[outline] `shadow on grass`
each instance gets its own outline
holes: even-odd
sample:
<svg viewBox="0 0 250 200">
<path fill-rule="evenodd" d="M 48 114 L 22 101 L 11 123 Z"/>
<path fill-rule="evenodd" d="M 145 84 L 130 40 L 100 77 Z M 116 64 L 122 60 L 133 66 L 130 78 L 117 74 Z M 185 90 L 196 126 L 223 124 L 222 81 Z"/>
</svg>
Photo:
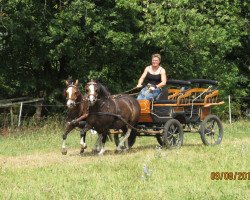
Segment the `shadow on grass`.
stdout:
<svg viewBox="0 0 250 200">
<path fill-rule="evenodd" d="M 188 146 L 186 147 L 194 146 L 196 147 L 200 146 L 204 146 L 201 142 L 200 144 L 194 143 L 186 143 L 185 145 L 185 143 L 181 146 L 183 147 Z"/>
<path fill-rule="evenodd" d="M 105 156 L 110 155 L 114 156 L 117 155 L 134 154 L 142 151 L 149 150 L 155 150 L 160 148 L 160 146 L 156 144 L 147 144 L 149 145 L 144 145 L 132 147 L 132 148 L 126 151 L 117 152 L 115 149 L 109 149 L 105 150 L 104 154 L 103 155 L 99 155 L 98 152 L 86 151 L 85 151 L 83 155 L 80 155 L 80 148 L 78 152 L 77 149 L 74 153 L 70 153 L 67 155 L 72 156 L 88 157 L 92 157 L 94 156 L 98 157 L 99 156 Z M 190 147 L 201 147 L 205 146 L 201 143 L 185 143 L 179 148 L 164 148 L 163 146 L 162 150 L 167 151 L 172 151 L 177 150 L 181 148 Z"/>
<path fill-rule="evenodd" d="M 114 148 L 113 150 L 111 149 L 105 150 L 104 154 L 103 155 L 103 156 L 110 155 L 114 156 L 115 155 L 123 155 L 131 153 L 136 153 L 141 151 L 148 150 L 156 149 L 156 145 L 143 145 L 145 146 L 140 146 L 134 147 L 126 151 L 117 152 Z M 67 154 L 70 156 L 79 156 L 86 157 L 97 156 L 97 157 L 101 155 L 97 154 L 99 153 L 87 151 L 82 155 L 79 154 L 80 150 L 78 151 L 76 151 L 72 153 Z"/>
</svg>

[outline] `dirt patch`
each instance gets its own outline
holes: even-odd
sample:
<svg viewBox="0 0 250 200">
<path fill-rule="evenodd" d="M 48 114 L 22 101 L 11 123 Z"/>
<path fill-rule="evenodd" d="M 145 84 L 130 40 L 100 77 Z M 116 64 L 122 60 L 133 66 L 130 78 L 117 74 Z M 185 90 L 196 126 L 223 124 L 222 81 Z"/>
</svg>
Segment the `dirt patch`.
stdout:
<svg viewBox="0 0 250 200">
<path fill-rule="evenodd" d="M 136 152 L 138 151 L 134 150 L 127 152 L 119 154 L 116 154 L 114 150 L 108 149 L 105 151 L 105 155 L 104 156 L 100 156 L 91 152 L 86 151 L 83 156 L 79 156 L 79 149 L 71 149 L 70 152 L 69 151 L 67 155 L 62 155 L 60 151 L 51 152 L 45 153 L 39 152 L 32 154 L 28 155 L 14 156 L 1 156 L 0 154 L 0 169 L 9 168 L 11 169 L 16 168 L 36 168 L 48 166 L 53 165 L 83 165 L 87 163 L 97 162 L 99 161 L 108 160 L 110 163 L 110 159 L 114 158 L 115 156 L 115 160 L 117 160 L 119 156 L 117 155 L 121 155 L 121 159 L 123 159 L 123 156 L 127 154 L 131 154 Z"/>
<path fill-rule="evenodd" d="M 89 162 L 91 161 L 90 157 L 81 157 L 76 151 L 68 155 L 63 155 L 62 156 L 60 152 L 40 153 L 35 153 L 31 155 L 15 156 L 0 156 L 0 167 L 3 168 L 34 168 L 47 166 L 57 164 L 69 164 L 84 163 Z"/>
</svg>

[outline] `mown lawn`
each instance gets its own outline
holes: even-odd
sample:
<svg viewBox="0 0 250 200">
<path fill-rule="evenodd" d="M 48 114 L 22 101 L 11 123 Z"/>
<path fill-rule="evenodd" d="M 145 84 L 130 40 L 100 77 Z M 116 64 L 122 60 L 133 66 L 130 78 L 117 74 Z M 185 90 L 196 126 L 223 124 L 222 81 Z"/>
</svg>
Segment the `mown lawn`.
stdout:
<svg viewBox="0 0 250 200">
<path fill-rule="evenodd" d="M 49 124 L 35 130 L 23 130 L 4 137 L 0 136 L 0 199 L 125 199 L 221 199 L 250 199 L 250 180 L 211 180 L 211 172 L 250 172 L 250 121 L 242 121 L 231 124 L 224 123 L 224 137 L 221 145 L 212 147 L 202 145 L 199 134 L 191 133 L 185 134 L 184 143 L 181 149 L 167 150 L 156 149 L 157 143 L 155 138 L 144 137 L 138 138 L 133 149 L 127 153 L 119 154 L 114 153 L 115 146 L 113 142 L 107 142 L 107 154 L 101 157 L 92 154 L 91 149 L 97 136 L 87 134 L 88 149 L 83 157 L 79 156 L 79 137 L 78 130 L 73 131 L 69 136 L 67 141 L 68 155 L 61 155 L 61 138 L 62 130 L 58 124 Z M 143 168 L 145 164 L 149 171 L 149 175 L 145 176 Z"/>
</svg>

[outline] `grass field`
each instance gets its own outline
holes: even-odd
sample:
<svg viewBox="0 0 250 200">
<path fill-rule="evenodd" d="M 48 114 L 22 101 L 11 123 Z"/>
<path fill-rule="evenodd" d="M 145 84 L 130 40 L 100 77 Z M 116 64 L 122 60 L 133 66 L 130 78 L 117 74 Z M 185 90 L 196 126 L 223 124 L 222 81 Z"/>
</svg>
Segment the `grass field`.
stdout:
<svg viewBox="0 0 250 200">
<path fill-rule="evenodd" d="M 181 149 L 167 150 L 156 149 L 157 143 L 155 138 L 147 137 L 137 138 L 135 145 L 128 153 L 118 154 L 114 153 L 115 146 L 113 142 L 107 142 L 107 150 L 105 155 L 101 157 L 92 154 L 91 149 L 97 136 L 89 134 L 87 139 L 88 147 L 84 157 L 79 157 L 79 135 L 78 130 L 72 131 L 67 140 L 68 152 L 66 156 L 61 155 L 61 136 L 63 129 L 55 122 L 38 129 L 29 129 L 13 133 L 8 136 L 0 136 L 0 199 L 101 199 L 105 200 L 116 199 L 122 200 L 135 199 L 219 199 L 231 200 L 240 199 L 250 199 L 250 180 L 211 180 L 211 172 L 250 172 L 250 121 L 241 121 L 230 124 L 224 123 L 224 137 L 221 145 L 212 147 L 202 145 L 199 134 L 189 133 L 185 134 L 184 143 Z M 149 175 L 145 176 L 143 169 L 144 164 L 149 170 Z"/>
</svg>

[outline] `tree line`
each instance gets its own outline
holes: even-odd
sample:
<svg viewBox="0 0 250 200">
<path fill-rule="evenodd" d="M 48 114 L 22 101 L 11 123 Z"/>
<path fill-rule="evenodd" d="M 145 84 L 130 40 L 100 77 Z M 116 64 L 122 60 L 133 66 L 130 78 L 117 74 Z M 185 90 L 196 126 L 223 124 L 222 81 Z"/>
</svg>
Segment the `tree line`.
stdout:
<svg viewBox="0 0 250 200">
<path fill-rule="evenodd" d="M 64 103 L 62 92 L 65 86 L 64 81 L 69 76 L 79 80 L 83 86 L 89 78 L 95 77 L 99 79 L 114 93 L 120 92 L 135 86 L 145 66 L 150 64 L 151 54 L 159 52 L 162 56 L 162 66 L 166 69 L 168 78 L 185 80 L 197 78 L 205 78 L 219 81 L 222 99 L 230 94 L 236 97 L 250 97 L 250 91 L 250 72 L 250 25 L 249 21 L 250 5 L 249 0 L 206 0 L 200 1 L 192 0 L 87 0 L 2 0 L 0 7 L 0 99 L 27 96 L 39 97 L 44 95 L 47 102 L 53 104 Z M 240 115 L 240 110 L 249 107 L 249 100 L 241 99 L 235 99 L 233 106 L 235 115 Z M 226 112 L 226 103 L 220 113 Z"/>
</svg>

